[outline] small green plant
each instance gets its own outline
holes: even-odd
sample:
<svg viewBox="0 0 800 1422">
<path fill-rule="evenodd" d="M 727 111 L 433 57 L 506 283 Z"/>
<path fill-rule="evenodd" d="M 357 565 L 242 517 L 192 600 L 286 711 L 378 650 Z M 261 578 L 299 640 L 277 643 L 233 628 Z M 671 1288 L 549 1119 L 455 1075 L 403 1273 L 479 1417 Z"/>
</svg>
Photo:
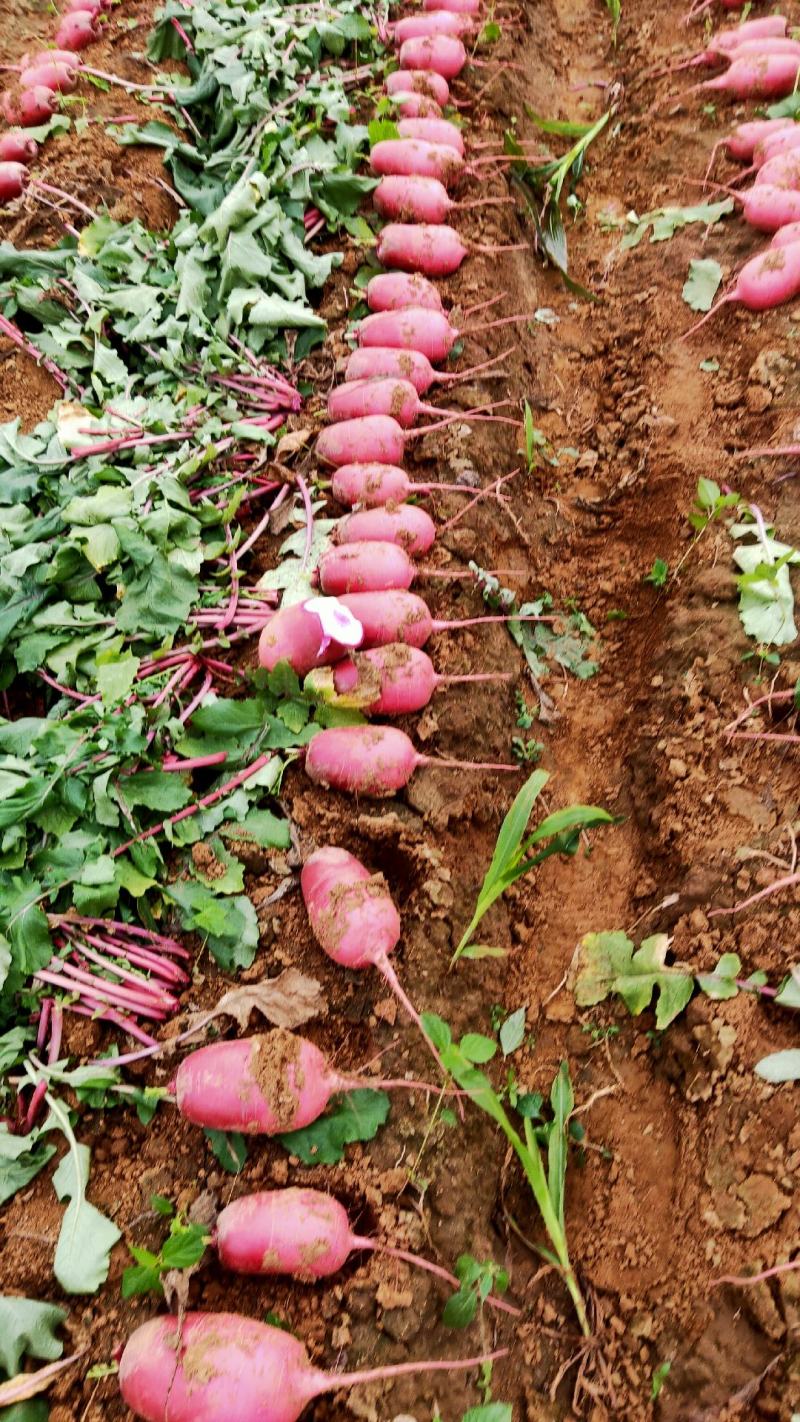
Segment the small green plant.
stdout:
<svg viewBox="0 0 800 1422">
<path fill-rule="evenodd" d="M 621 0 L 604 0 L 610 15 L 612 23 L 612 42 L 616 47 L 618 28 L 621 16 Z"/>
<path fill-rule="evenodd" d="M 202 1258 L 210 1238 L 208 1226 L 189 1222 L 176 1210 L 170 1201 L 155 1194 L 151 1199 L 152 1207 L 159 1215 L 170 1219 L 169 1232 L 158 1254 L 130 1244 L 129 1249 L 135 1263 L 124 1270 L 122 1278 L 122 1294 L 125 1299 L 150 1292 L 163 1293 L 163 1276 L 173 1270 L 193 1269 Z"/>
<path fill-rule="evenodd" d="M 512 755 L 521 764 L 531 764 L 536 765 L 540 759 L 545 749 L 544 743 L 533 738 L 524 738 L 514 736 L 511 742 Z"/>
<path fill-rule="evenodd" d="M 543 1103 L 538 1094 L 518 1097 L 516 1111 L 521 1118 L 522 1132 L 515 1125 L 488 1077 L 477 1067 L 487 1064 L 497 1053 L 497 1042 L 480 1034 L 468 1033 L 456 1044 L 448 1024 L 435 1014 L 425 1013 L 422 1019 L 426 1033 L 441 1055 L 445 1067 L 460 1088 L 468 1094 L 475 1105 L 495 1121 L 519 1160 L 531 1189 L 551 1246 L 537 1245 L 538 1252 L 556 1269 L 569 1292 L 584 1336 L 591 1337 L 591 1331 L 581 1290 L 569 1256 L 564 1213 L 565 1188 L 570 1136 L 570 1118 L 574 1108 L 574 1098 L 568 1063 L 562 1062 L 552 1084 L 546 1119 L 543 1113 Z M 524 1113 L 535 1104 L 535 1116 Z"/>
<path fill-rule="evenodd" d="M 657 1400 L 671 1369 L 671 1360 L 665 1360 L 658 1365 L 653 1371 L 651 1383 L 651 1400 Z"/>
<path fill-rule="evenodd" d="M 527 472 L 531 474 L 538 466 L 540 457 L 550 464 L 557 467 L 558 459 L 554 453 L 550 442 L 545 435 L 534 423 L 532 410 L 526 398 L 524 405 L 523 422 L 524 450 Z"/>
<path fill-rule="evenodd" d="M 662 589 L 666 586 L 669 575 L 669 567 L 667 562 L 660 558 L 656 558 L 650 570 L 644 577 L 644 581 L 651 584 L 658 589 Z"/>
<path fill-rule="evenodd" d="M 512 883 L 552 855 L 574 856 L 578 849 L 581 833 L 586 829 L 613 822 L 613 817 L 606 811 L 594 806 L 571 805 L 546 816 L 532 833 L 525 836 L 535 803 L 549 778 L 548 772 L 537 770 L 532 774 L 518 793 L 500 828 L 493 856 L 480 890 L 473 915 L 453 955 L 452 964 L 462 957 L 477 959 L 489 956 L 504 956 L 504 950 L 472 942 L 474 932 L 489 909 Z"/>
<path fill-rule="evenodd" d="M 507 1271 L 490 1260 L 481 1263 L 469 1254 L 462 1254 L 455 1264 L 455 1273 L 460 1282 L 460 1289 L 449 1298 L 443 1310 L 442 1320 L 446 1327 L 462 1329 L 470 1325 L 475 1318 L 479 1308 L 485 1303 L 493 1289 L 501 1296 L 507 1291 L 509 1279 Z"/>
</svg>

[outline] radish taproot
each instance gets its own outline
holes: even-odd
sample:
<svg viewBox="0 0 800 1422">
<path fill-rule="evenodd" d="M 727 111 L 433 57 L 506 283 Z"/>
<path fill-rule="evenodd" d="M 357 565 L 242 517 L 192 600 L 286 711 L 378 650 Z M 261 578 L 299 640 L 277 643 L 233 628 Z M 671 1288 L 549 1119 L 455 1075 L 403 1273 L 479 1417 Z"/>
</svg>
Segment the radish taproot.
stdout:
<svg viewBox="0 0 800 1422">
<path fill-rule="evenodd" d="M 272 1136 L 287 1133 L 308 1126 L 322 1114 L 334 1094 L 364 1088 L 403 1088 L 428 1091 L 439 1089 L 429 1083 L 400 1079 L 383 1080 L 367 1076 L 347 1076 L 335 1070 L 312 1041 L 280 1027 L 245 1039 L 220 1041 L 193 1051 L 182 1060 L 175 1077 L 174 1087 L 178 1109 L 185 1119 L 204 1128 Z M 371 731 L 371 727 L 346 728 Z M 329 733 L 318 732 L 315 740 Z"/>
<path fill-rule="evenodd" d="M 24 163 L 17 161 L 0 161 L 0 202 L 4 203 L 12 200 L 21 195 L 29 178 L 28 170 Z"/>
<path fill-rule="evenodd" d="M 352 542 L 397 542 L 411 557 L 426 553 L 434 543 L 436 535 L 436 527 L 433 520 L 425 510 L 415 504 L 401 503 L 386 507 L 367 508 L 352 513 L 337 521 L 334 536 L 337 543 L 344 544 Z"/>
<path fill-rule="evenodd" d="M 351 1372 L 324 1372 L 312 1365 L 303 1344 L 287 1330 L 231 1313 L 188 1312 L 182 1315 L 160 1315 L 139 1326 L 128 1339 L 119 1363 L 119 1386 L 125 1404 L 144 1422 L 274 1422 L 296 1422 L 310 1401 L 325 1393 L 367 1382 L 429 1371 L 451 1371 L 477 1368 L 505 1355 L 505 1349 L 481 1357 L 460 1360 L 397 1364 Z"/>
<path fill-rule="evenodd" d="M 366 288 L 366 299 L 370 311 L 402 310 L 411 305 L 439 311 L 443 309 L 441 298 L 436 286 L 420 274 L 409 274 L 402 272 L 386 272 L 378 274 L 370 279 Z"/>
<path fill-rule="evenodd" d="M 387 798 L 406 786 L 417 769 L 428 766 L 449 769 L 495 772 L 518 772 L 520 767 L 505 763 L 471 762 L 449 759 L 439 759 L 419 754 L 407 734 L 394 727 L 358 725 L 325 729 L 317 733 L 308 745 L 305 756 L 305 771 L 314 784 L 370 798 Z"/>
<path fill-rule="evenodd" d="M 81 67 L 81 61 L 79 56 L 75 51 L 64 49 L 42 49 L 23 54 L 19 66 L 20 71 L 45 63 L 60 63 L 77 70 Z"/>
<path fill-rule="evenodd" d="M 449 102 L 449 84 L 444 76 L 427 69 L 411 70 L 404 65 L 403 69 L 392 72 L 385 78 L 385 89 L 390 96 L 409 91 L 421 93 L 430 97 L 443 107 Z"/>
<path fill-rule="evenodd" d="M 394 23 L 392 27 L 392 39 L 396 45 L 401 45 L 407 40 L 436 35 L 460 36 L 472 32 L 475 28 L 475 21 L 469 16 L 446 10 L 438 9 L 421 14 L 407 16 Z"/>
<path fill-rule="evenodd" d="M 462 159 L 466 153 L 461 129 L 449 120 L 435 117 L 415 117 L 413 118 L 402 118 L 397 125 L 400 137 L 420 140 L 451 147 Z"/>
<path fill-rule="evenodd" d="M 434 383 L 453 383 L 473 379 L 476 375 L 495 367 L 513 353 L 512 347 L 499 355 L 477 365 L 458 372 L 439 372 L 435 370 L 427 356 L 414 349 L 377 346 L 366 346 L 355 350 L 349 356 L 345 370 L 345 381 L 375 378 L 381 376 L 392 376 L 411 381 L 419 394 L 425 394 Z"/>
<path fill-rule="evenodd" d="M 480 13 L 483 0 L 423 0 L 423 10 L 428 11 L 446 9 L 454 13 L 476 15 Z"/>
<path fill-rule="evenodd" d="M 332 1194 L 309 1187 L 285 1187 L 245 1195 L 224 1207 L 216 1219 L 212 1241 L 222 1266 L 240 1274 L 263 1276 L 289 1275 L 302 1282 L 311 1282 L 336 1274 L 354 1251 L 379 1252 L 430 1272 L 458 1289 L 459 1280 L 447 1270 L 420 1256 L 354 1232 L 344 1206 Z M 486 1301 L 489 1306 L 518 1316 L 521 1310 L 490 1294 Z"/>
<path fill-rule="evenodd" d="M 345 655 L 350 648 L 360 646 L 363 640 L 363 628 L 351 612 L 334 598 L 311 598 L 302 603 L 288 604 L 278 610 L 263 629 L 259 641 L 259 664 L 271 671 L 281 662 L 286 661 L 301 678 L 313 668 L 333 663 Z"/>
<path fill-rule="evenodd" d="M 751 188 L 740 194 L 735 194 L 737 200 L 741 201 L 745 220 L 752 226 L 763 232 L 774 233 L 780 228 L 793 222 L 800 220 L 800 191 L 791 188 L 774 186 L 766 184 L 756 184 Z"/>
<path fill-rule="evenodd" d="M 56 32 L 56 43 L 64 48 L 75 51 L 82 51 L 97 38 L 97 31 L 95 26 L 94 17 L 90 11 L 78 10 L 67 13 L 63 16 Z"/>
<path fill-rule="evenodd" d="M 9 124 L 23 128 L 33 127 L 45 122 L 51 117 L 57 106 L 57 95 L 50 89 L 43 86 L 25 90 L 19 89 L 4 94 L 2 102 L 2 113 Z"/>
<path fill-rule="evenodd" d="M 409 138 L 390 138 L 381 140 L 372 146 L 370 153 L 370 166 L 375 176 L 419 176 L 437 178 L 447 186 L 456 183 L 464 173 L 466 163 L 450 145 Z"/>
<path fill-rule="evenodd" d="M 512 204 L 514 199 L 510 197 L 488 197 L 461 202 L 457 202 L 451 199 L 444 184 L 439 178 L 416 175 L 390 174 L 382 177 L 372 195 L 374 208 L 380 216 L 404 222 L 416 222 L 432 224 L 443 224 L 452 210 L 472 209 L 476 207 Z"/>
<path fill-rule="evenodd" d="M 35 140 L 27 136 L 22 131 L 12 132 L 0 135 L 0 162 L 11 162 L 29 164 L 37 156 L 38 146 Z"/>
<path fill-rule="evenodd" d="M 719 150 L 724 147 L 729 157 L 741 161 L 749 161 L 753 159 L 756 147 L 770 135 L 778 132 L 795 128 L 795 121 L 791 118 L 761 119 L 742 122 L 735 127 L 730 134 L 718 140 L 712 148 L 705 177 L 707 183 L 713 170 Z"/>
<path fill-rule="evenodd" d="M 446 685 L 510 680 L 510 673 L 474 673 L 459 675 L 440 675 L 436 673 L 432 661 L 425 652 L 406 643 L 389 643 L 380 647 L 354 653 L 332 667 L 321 668 L 309 673 L 304 682 L 304 689 L 328 703 L 361 710 L 366 715 L 398 716 L 412 714 L 426 707 L 438 688 Z"/>
<path fill-rule="evenodd" d="M 461 40 L 454 36 L 440 34 L 406 40 L 400 47 L 398 59 L 402 70 L 435 72 L 449 81 L 461 73 L 467 62 L 467 52 Z"/>
<path fill-rule="evenodd" d="M 770 244 L 771 248 L 779 248 L 791 245 L 796 242 L 800 242 L 800 220 L 787 224 L 779 228 L 773 236 Z"/>
<path fill-rule="evenodd" d="M 685 338 L 701 327 L 724 305 L 737 302 L 756 312 L 772 309 L 796 297 L 800 292 L 800 241 L 783 247 L 772 247 L 744 264 L 732 289 L 720 298 L 706 315 L 685 333 Z"/>
</svg>

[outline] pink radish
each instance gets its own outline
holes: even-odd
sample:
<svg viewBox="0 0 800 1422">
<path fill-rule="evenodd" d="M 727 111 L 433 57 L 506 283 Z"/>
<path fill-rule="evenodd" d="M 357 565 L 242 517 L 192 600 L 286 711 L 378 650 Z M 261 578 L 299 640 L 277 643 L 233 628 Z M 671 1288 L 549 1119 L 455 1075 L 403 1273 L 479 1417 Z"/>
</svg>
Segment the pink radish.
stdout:
<svg viewBox="0 0 800 1422">
<path fill-rule="evenodd" d="M 399 272 L 379 273 L 369 280 L 366 290 L 367 301 L 370 311 L 400 310 L 410 306 L 422 307 L 433 310 L 442 310 L 441 298 L 437 289 L 430 281 L 418 274 L 411 275 Z"/>
<path fill-rule="evenodd" d="M 400 91 L 390 96 L 397 109 L 402 121 L 421 119 L 442 119 L 442 109 L 438 103 L 427 95 L 410 91 L 406 92 Z"/>
<path fill-rule="evenodd" d="M 770 244 L 771 248 L 778 248 L 791 245 L 796 242 L 800 242 L 800 220 L 781 226 L 773 236 Z"/>
<path fill-rule="evenodd" d="M 442 361 L 446 359 L 461 334 L 452 326 L 444 313 L 431 311 L 420 308 L 407 308 L 402 311 L 376 313 L 363 319 L 356 328 L 359 346 L 378 346 L 419 351 L 432 361 Z"/>
<path fill-rule="evenodd" d="M 391 416 L 404 429 L 410 429 L 422 415 L 459 417 L 463 412 L 442 410 L 432 405 L 422 402 L 413 384 L 407 380 L 390 377 L 380 378 L 347 382 L 333 389 L 328 397 L 327 412 L 330 422 L 336 423 L 375 416 Z"/>
<path fill-rule="evenodd" d="M 739 99 L 780 98 L 790 94 L 795 87 L 800 66 L 800 60 L 795 54 L 767 54 L 763 56 L 744 56 L 734 60 L 723 74 L 693 86 L 678 96 L 671 96 L 663 102 L 675 102 L 677 98 L 684 99 L 694 93 L 717 91 Z"/>
<path fill-rule="evenodd" d="M 16 161 L 0 161 L 0 202 L 8 202 L 21 195 L 28 180 L 29 175 L 26 167 L 23 163 Z"/>
<path fill-rule="evenodd" d="M 796 189 L 800 186 L 800 153 L 792 149 L 782 152 L 768 159 L 760 166 L 754 181 L 754 186 L 763 185 Z"/>
<path fill-rule="evenodd" d="M 23 128 L 32 127 L 45 122 L 50 118 L 57 105 L 57 97 L 51 89 L 39 86 L 33 89 L 19 90 L 5 94 L 2 101 L 2 112 L 9 124 Z"/>
<path fill-rule="evenodd" d="M 480 13 L 483 0 L 424 0 L 423 9 L 427 12 L 444 9 L 449 10 L 454 13 L 476 15 Z"/>
<path fill-rule="evenodd" d="M 72 67 L 55 62 L 41 63 L 22 71 L 19 78 L 20 87 L 24 90 L 32 90 L 41 86 L 56 92 L 72 92 L 76 86 L 77 80 L 77 71 Z"/>
<path fill-rule="evenodd" d="M 414 139 L 451 147 L 463 159 L 465 151 L 462 130 L 448 119 L 433 117 L 401 118 L 397 126 L 401 138 Z"/>
<path fill-rule="evenodd" d="M 53 49 L 44 49 L 25 54 L 21 59 L 19 67 L 20 71 L 34 67 L 40 64 L 51 63 L 63 64 L 70 68 L 80 69 L 81 61 L 78 54 L 71 50 Z"/>
<path fill-rule="evenodd" d="M 446 187 L 438 178 L 415 175 L 390 174 L 382 177 L 373 193 L 373 204 L 380 216 L 406 223 L 444 224 L 451 211 L 513 203 L 513 197 L 486 197 L 457 203 L 449 197 Z"/>
<path fill-rule="evenodd" d="M 331 495 L 340 503 L 348 507 L 359 504 L 373 509 L 392 504 L 402 504 L 407 498 L 437 490 L 444 490 L 469 494 L 473 492 L 470 487 L 453 484 L 427 483 L 412 482 L 401 467 L 375 462 L 364 462 L 341 466 L 334 471 L 331 484 Z"/>
<path fill-rule="evenodd" d="M 478 763 L 438 759 L 418 754 L 408 736 L 397 728 L 359 725 L 326 729 L 317 733 L 307 747 L 305 759 L 306 772 L 313 783 L 370 798 L 386 798 L 407 785 L 416 769 L 425 766 L 453 769 L 513 772 L 519 768 L 508 764 Z"/>
<path fill-rule="evenodd" d="M 332 599 L 312 599 L 303 603 L 289 604 L 279 609 L 263 629 L 259 642 L 259 661 L 261 666 L 272 671 L 282 660 L 288 662 L 298 676 L 303 676 L 313 668 L 333 663 L 341 658 L 351 647 L 360 645 L 364 633 L 356 619 Z"/>
<path fill-rule="evenodd" d="M 444 1279 L 457 1288 L 458 1280 L 445 1269 L 420 1256 L 387 1245 L 376 1239 L 354 1233 L 343 1205 L 334 1197 L 323 1191 L 310 1188 L 288 1187 L 244 1195 L 225 1207 L 216 1218 L 214 1244 L 222 1266 L 241 1274 L 264 1276 L 287 1274 L 303 1282 L 312 1282 L 339 1272 L 353 1251 L 375 1251 L 411 1264 Z M 491 1306 L 518 1316 L 519 1310 L 502 1300 L 490 1295 L 486 1302 Z"/>
<path fill-rule="evenodd" d="M 403 642 L 412 647 L 423 647 L 432 635 L 492 623 L 507 623 L 518 619 L 502 614 L 492 614 L 461 620 L 445 621 L 433 618 L 424 600 L 414 593 L 400 590 L 390 590 L 382 592 L 347 594 L 337 600 L 359 621 L 362 628 L 362 640 L 360 645 L 364 648 L 382 646 L 395 642 Z M 519 620 L 539 620 L 534 617 Z"/>
<path fill-rule="evenodd" d="M 67 3 L 63 6 L 62 14 L 74 13 L 79 11 L 90 15 L 95 19 L 104 12 L 105 8 L 104 0 L 67 0 Z"/>
<path fill-rule="evenodd" d="M 435 35 L 452 35 L 459 36 L 473 31 L 476 25 L 471 17 L 445 10 L 436 10 L 421 14 L 407 16 L 397 21 L 392 28 L 392 37 L 396 45 L 402 45 L 405 41 Z"/>
<path fill-rule="evenodd" d="M 464 243 L 455 229 L 442 223 L 414 223 L 399 222 L 387 224 L 380 232 L 377 245 L 377 258 L 383 265 L 421 273 L 433 277 L 445 277 L 457 271 L 470 250 Z M 527 243 L 507 244 L 496 246 L 472 243 L 471 250 L 491 254 L 523 250 L 527 250 Z"/>
<path fill-rule="evenodd" d="M 422 1363 L 403 1363 L 347 1373 L 326 1373 L 313 1366 L 302 1343 L 287 1330 L 235 1314 L 188 1312 L 180 1317 L 164 1314 L 143 1324 L 129 1337 L 119 1365 L 119 1386 L 125 1404 L 145 1422 L 257 1422 L 296 1422 L 307 1405 L 322 1394 L 363 1383 L 428 1371 L 476 1368 L 506 1354 L 503 1349 L 480 1358 Z"/>
<path fill-rule="evenodd" d="M 759 312 L 773 308 L 795 298 L 800 292 L 800 241 L 780 248 L 771 248 L 748 261 L 740 271 L 734 287 L 721 298 L 706 315 L 684 334 L 688 336 L 698 329 L 724 305 L 733 302 L 740 302 L 750 310 Z"/>
<path fill-rule="evenodd" d="M 447 414 L 442 420 L 410 432 L 390 415 L 376 414 L 342 420 L 321 431 L 316 441 L 316 454 L 319 459 L 335 468 L 352 463 L 381 463 L 400 466 L 407 442 L 437 430 L 458 420 L 481 418 L 515 424 L 519 422 L 499 416 L 489 416 L 482 413 L 489 406 Z"/>
<path fill-rule="evenodd" d="M 784 129 L 768 136 L 757 144 L 754 149 L 752 166 L 758 171 L 767 161 L 781 154 L 792 152 L 800 148 L 800 125 L 796 124 L 790 129 Z"/>
<path fill-rule="evenodd" d="M 481 372 L 494 367 L 512 353 L 510 349 L 491 359 L 459 372 L 437 372 L 424 354 L 417 350 L 377 346 L 365 346 L 352 352 L 348 360 L 345 371 L 345 381 L 367 379 L 383 376 L 393 376 L 410 381 L 419 394 L 425 394 L 434 383 L 454 383 L 472 379 Z"/>
<path fill-rule="evenodd" d="M 454 36 L 440 34 L 425 37 L 409 39 L 402 44 L 399 51 L 399 62 L 402 70 L 422 71 L 431 71 L 437 73 L 449 81 L 461 73 L 467 62 L 467 53 L 461 40 Z"/>
<path fill-rule="evenodd" d="M 712 149 L 706 173 L 706 182 L 713 170 L 719 149 L 724 147 L 730 157 L 740 161 L 748 161 L 752 159 L 757 145 L 770 135 L 796 127 L 792 118 L 783 119 L 765 119 L 748 121 L 738 124 L 730 134 L 716 142 Z"/>
<path fill-rule="evenodd" d="M 345 544 L 331 548 L 322 555 L 318 567 L 319 586 L 326 595 L 339 597 L 342 593 L 386 590 L 393 588 L 407 589 L 421 572 L 401 546 L 397 543 L 364 541 Z"/>
<path fill-rule="evenodd" d="M 418 92 L 428 96 L 444 107 L 449 102 L 449 85 L 443 76 L 428 69 L 410 70 L 406 66 L 386 76 L 385 83 L 386 92 L 390 95 L 408 92 Z"/>
<path fill-rule="evenodd" d="M 368 508 L 350 514 L 337 522 L 335 536 L 339 544 L 354 542 L 390 542 L 399 544 L 411 557 L 426 553 L 434 543 L 436 535 L 436 526 L 428 514 L 417 505 L 402 503 L 391 507 Z"/>
<path fill-rule="evenodd" d="M 93 16 L 90 11 L 81 10 L 71 12 L 63 16 L 55 35 L 57 45 L 75 51 L 81 51 L 96 39 L 97 35 Z"/>
<path fill-rule="evenodd" d="M 465 165 L 463 160 L 450 145 L 432 143 L 408 138 L 382 139 L 373 146 L 370 152 L 370 165 L 373 173 L 379 176 L 392 175 L 409 176 L 413 175 L 437 178 L 446 185 L 455 183 L 463 174 Z"/>
<path fill-rule="evenodd" d="M 334 1094 L 367 1087 L 406 1087 L 410 1089 L 437 1090 L 428 1083 L 344 1075 L 332 1068 L 320 1050 L 310 1040 L 277 1027 L 270 1031 L 244 1039 L 220 1041 L 192 1052 L 180 1063 L 174 1082 L 177 1104 L 183 1118 L 204 1128 L 272 1136 L 300 1129 L 319 1118 Z M 371 732 L 371 727 L 345 728 Z M 318 732 L 315 740 L 330 733 Z"/>
<path fill-rule="evenodd" d="M 742 202 L 744 219 L 751 225 L 764 232 L 775 232 L 781 227 L 800 219 L 800 192 L 794 189 L 760 184 L 741 194 L 734 195 Z"/>
<path fill-rule="evenodd" d="M 27 137 L 21 132 L 10 132 L 0 136 L 0 162 L 14 162 L 28 164 L 36 157 L 38 150 L 38 144 L 31 138 Z"/>
<path fill-rule="evenodd" d="M 310 672 L 304 683 L 305 689 L 334 704 L 360 709 L 366 715 L 399 716 L 413 714 L 428 705 L 434 693 L 440 686 L 457 683 L 493 682 L 511 679 L 506 674 L 480 673 L 451 676 L 438 676 L 427 653 L 405 643 L 394 643 L 354 654 L 334 666 Z"/>
</svg>

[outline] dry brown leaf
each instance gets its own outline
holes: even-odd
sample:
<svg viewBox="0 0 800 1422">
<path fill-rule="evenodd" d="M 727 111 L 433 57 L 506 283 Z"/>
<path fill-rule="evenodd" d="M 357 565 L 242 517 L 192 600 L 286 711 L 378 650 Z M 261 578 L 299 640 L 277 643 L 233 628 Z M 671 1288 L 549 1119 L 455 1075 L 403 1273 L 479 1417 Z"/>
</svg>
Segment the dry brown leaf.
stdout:
<svg viewBox="0 0 800 1422">
<path fill-rule="evenodd" d="M 84 1349 L 68 1357 L 52 1363 L 32 1373 L 19 1374 L 14 1378 L 0 1384 L 0 1408 L 27 1401 L 46 1390 L 57 1375 L 80 1358 L 86 1350 Z"/>
<path fill-rule="evenodd" d="M 309 427 L 287 432 L 279 441 L 275 450 L 275 461 L 281 461 L 306 446 L 314 433 Z"/>
<path fill-rule="evenodd" d="M 273 1025 L 287 1029 L 298 1027 L 316 1016 L 326 1015 L 327 1004 L 319 982 L 306 976 L 294 967 L 288 967 L 276 977 L 236 988 L 224 994 L 214 1010 L 214 1016 L 225 1014 L 234 1018 L 241 1032 L 246 1030 L 252 1011 L 258 1012 Z"/>
</svg>

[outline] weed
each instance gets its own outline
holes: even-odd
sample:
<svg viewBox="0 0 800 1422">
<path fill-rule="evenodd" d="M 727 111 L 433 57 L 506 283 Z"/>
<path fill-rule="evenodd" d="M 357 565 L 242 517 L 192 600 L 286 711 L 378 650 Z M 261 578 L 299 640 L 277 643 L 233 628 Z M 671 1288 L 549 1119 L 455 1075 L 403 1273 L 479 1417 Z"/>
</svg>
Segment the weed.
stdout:
<svg viewBox="0 0 800 1422">
<path fill-rule="evenodd" d="M 658 1399 L 671 1368 L 671 1360 L 665 1360 L 658 1365 L 653 1371 L 651 1385 L 651 1399 L 654 1400 Z"/>
<path fill-rule="evenodd" d="M 181 1212 L 175 1212 L 171 1201 L 154 1194 L 150 1201 L 157 1214 L 170 1218 L 169 1232 L 158 1254 L 133 1245 L 129 1246 L 130 1252 L 136 1262 L 124 1270 L 122 1278 L 122 1297 L 126 1298 L 151 1292 L 163 1293 L 163 1276 L 172 1270 L 192 1269 L 200 1262 L 210 1238 L 207 1226 L 188 1222 Z"/>
<path fill-rule="evenodd" d="M 669 575 L 669 567 L 667 561 L 657 557 L 654 561 L 650 571 L 644 577 L 643 581 L 651 584 L 658 589 L 662 589 L 666 586 Z"/>
<path fill-rule="evenodd" d="M 446 1327 L 461 1329 L 467 1327 L 473 1322 L 479 1309 L 486 1301 L 493 1289 L 501 1295 L 506 1292 L 509 1280 L 507 1271 L 490 1260 L 481 1263 L 469 1254 L 462 1254 L 455 1264 L 455 1273 L 460 1282 L 460 1289 L 450 1297 L 444 1307 L 442 1320 Z"/>
</svg>

